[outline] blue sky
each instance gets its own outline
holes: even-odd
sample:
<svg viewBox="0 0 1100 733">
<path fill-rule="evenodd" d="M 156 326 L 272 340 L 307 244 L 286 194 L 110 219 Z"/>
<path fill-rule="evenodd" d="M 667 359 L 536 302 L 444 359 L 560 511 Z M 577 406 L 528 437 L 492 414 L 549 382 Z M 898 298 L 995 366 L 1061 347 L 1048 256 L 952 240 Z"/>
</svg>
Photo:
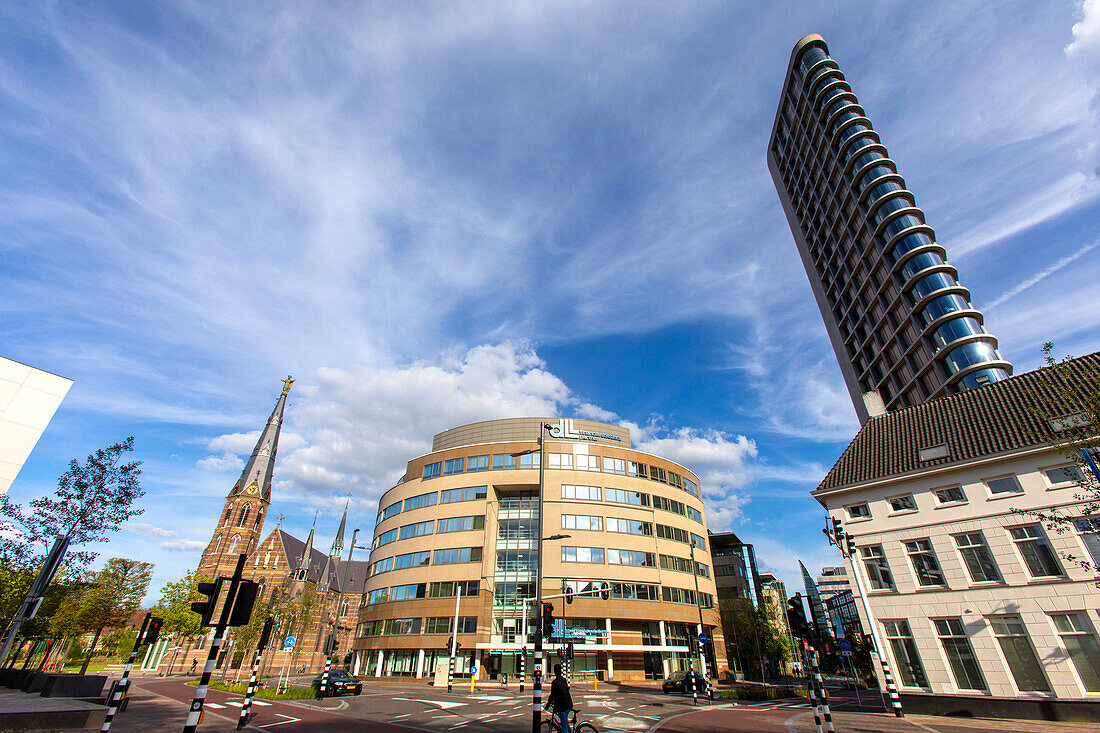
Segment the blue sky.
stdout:
<svg viewBox="0 0 1100 733">
<path fill-rule="evenodd" d="M 277 467 L 274 509 L 303 537 L 316 509 L 326 545 L 348 489 L 354 493 L 352 525 L 370 531 L 378 497 L 439 430 L 478 419 L 539 413 L 594 417 L 633 425 L 636 444 L 682 461 L 703 477 L 712 529 L 731 528 L 756 545 L 761 564 L 797 587 L 797 555 L 812 568 L 836 562 L 819 531 L 824 514 L 808 495 L 857 429 L 852 408 L 766 167 L 765 149 L 791 47 L 805 33 L 822 33 L 1009 359 L 1020 372 L 1038 365 L 1043 340 L 1075 355 L 1100 347 L 1100 2 L 1011 3 L 304 3 L 5 4 L 0 17 L 0 353 L 76 381 L 10 493 L 19 502 L 50 490 L 67 460 L 133 433 L 144 468 L 147 512 L 118 534 L 102 553 L 154 560 L 157 586 L 192 568 L 286 373 L 296 376 Z"/>
</svg>

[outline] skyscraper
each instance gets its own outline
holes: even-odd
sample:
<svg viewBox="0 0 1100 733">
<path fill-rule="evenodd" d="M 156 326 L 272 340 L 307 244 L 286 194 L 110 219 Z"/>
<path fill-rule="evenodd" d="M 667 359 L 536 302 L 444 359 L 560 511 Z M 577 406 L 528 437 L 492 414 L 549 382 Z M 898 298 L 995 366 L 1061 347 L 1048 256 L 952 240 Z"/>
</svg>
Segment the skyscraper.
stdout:
<svg viewBox="0 0 1100 733">
<path fill-rule="evenodd" d="M 1013 367 L 997 352 L 997 340 L 983 328 L 984 317 L 972 304 L 945 252 L 885 148 L 820 35 L 801 38 L 793 50 L 768 148 L 768 164 L 860 422 L 884 411 L 905 407 L 1007 378 Z"/>
</svg>

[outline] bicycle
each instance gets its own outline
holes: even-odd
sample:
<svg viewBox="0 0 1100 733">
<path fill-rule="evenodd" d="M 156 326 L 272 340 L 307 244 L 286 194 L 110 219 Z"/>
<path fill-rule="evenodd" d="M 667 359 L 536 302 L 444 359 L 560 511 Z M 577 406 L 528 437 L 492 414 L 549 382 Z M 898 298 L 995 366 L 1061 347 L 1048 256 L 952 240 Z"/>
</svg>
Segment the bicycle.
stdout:
<svg viewBox="0 0 1100 733">
<path fill-rule="evenodd" d="M 578 708 L 574 707 L 571 711 L 570 720 L 570 727 L 573 733 L 599 733 L 598 729 L 591 723 L 584 722 L 578 723 L 577 720 Z M 559 720 L 556 714 L 551 713 L 549 718 L 544 718 L 540 727 L 540 733 L 561 733 L 561 728 Z"/>
</svg>

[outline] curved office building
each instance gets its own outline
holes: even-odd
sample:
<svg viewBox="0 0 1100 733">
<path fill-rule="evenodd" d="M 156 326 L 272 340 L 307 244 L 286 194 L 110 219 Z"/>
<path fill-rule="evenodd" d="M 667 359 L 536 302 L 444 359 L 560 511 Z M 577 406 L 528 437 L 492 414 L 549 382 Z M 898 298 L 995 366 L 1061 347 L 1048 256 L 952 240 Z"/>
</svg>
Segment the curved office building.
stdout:
<svg viewBox="0 0 1100 733">
<path fill-rule="evenodd" d="M 920 209 L 820 35 L 803 37 L 793 51 L 768 150 L 768 164 L 861 422 L 879 411 L 896 409 L 1007 378 L 1013 367 L 998 354 L 996 338 L 984 330 L 984 317 L 969 301 L 970 296 Z"/>
<path fill-rule="evenodd" d="M 491 420 L 455 428 L 435 435 L 432 452 L 409 460 L 404 478 L 381 497 L 364 603 L 360 610 L 353 671 L 361 675 L 431 677 L 449 658 L 446 648 L 458 607 L 459 670 L 467 677 L 473 663 L 480 679 L 495 679 L 501 672 L 515 680 L 519 653 L 526 646 L 528 681 L 533 667 L 534 604 L 539 520 L 539 457 L 537 441 L 541 424 L 549 424 L 544 483 L 544 597 L 606 585 L 609 597 L 591 596 L 550 600 L 561 623 L 550 648 L 550 670 L 565 639 L 574 643 L 573 676 L 620 680 L 658 679 L 691 663 L 689 641 L 707 632 L 710 672 L 727 667 L 698 478 L 690 470 L 667 459 L 632 449 L 628 429 L 598 422 L 549 418 Z"/>
</svg>

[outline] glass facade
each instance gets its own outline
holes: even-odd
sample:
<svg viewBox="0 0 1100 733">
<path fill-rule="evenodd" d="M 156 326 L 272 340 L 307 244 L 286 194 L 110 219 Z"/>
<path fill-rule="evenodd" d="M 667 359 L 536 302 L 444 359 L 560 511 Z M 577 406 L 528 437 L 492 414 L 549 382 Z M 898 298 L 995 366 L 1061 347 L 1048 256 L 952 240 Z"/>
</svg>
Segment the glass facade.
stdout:
<svg viewBox="0 0 1100 733">
<path fill-rule="evenodd" d="M 825 320 L 861 421 L 868 419 L 863 394 L 877 389 L 888 410 L 910 406 L 933 398 L 1007 378 L 1012 370 L 997 351 L 995 338 L 984 330 L 982 316 L 971 304 L 940 244 L 845 78 L 820 38 L 807 38 L 796 49 L 769 145 L 769 165 L 782 199 Z"/>
</svg>

